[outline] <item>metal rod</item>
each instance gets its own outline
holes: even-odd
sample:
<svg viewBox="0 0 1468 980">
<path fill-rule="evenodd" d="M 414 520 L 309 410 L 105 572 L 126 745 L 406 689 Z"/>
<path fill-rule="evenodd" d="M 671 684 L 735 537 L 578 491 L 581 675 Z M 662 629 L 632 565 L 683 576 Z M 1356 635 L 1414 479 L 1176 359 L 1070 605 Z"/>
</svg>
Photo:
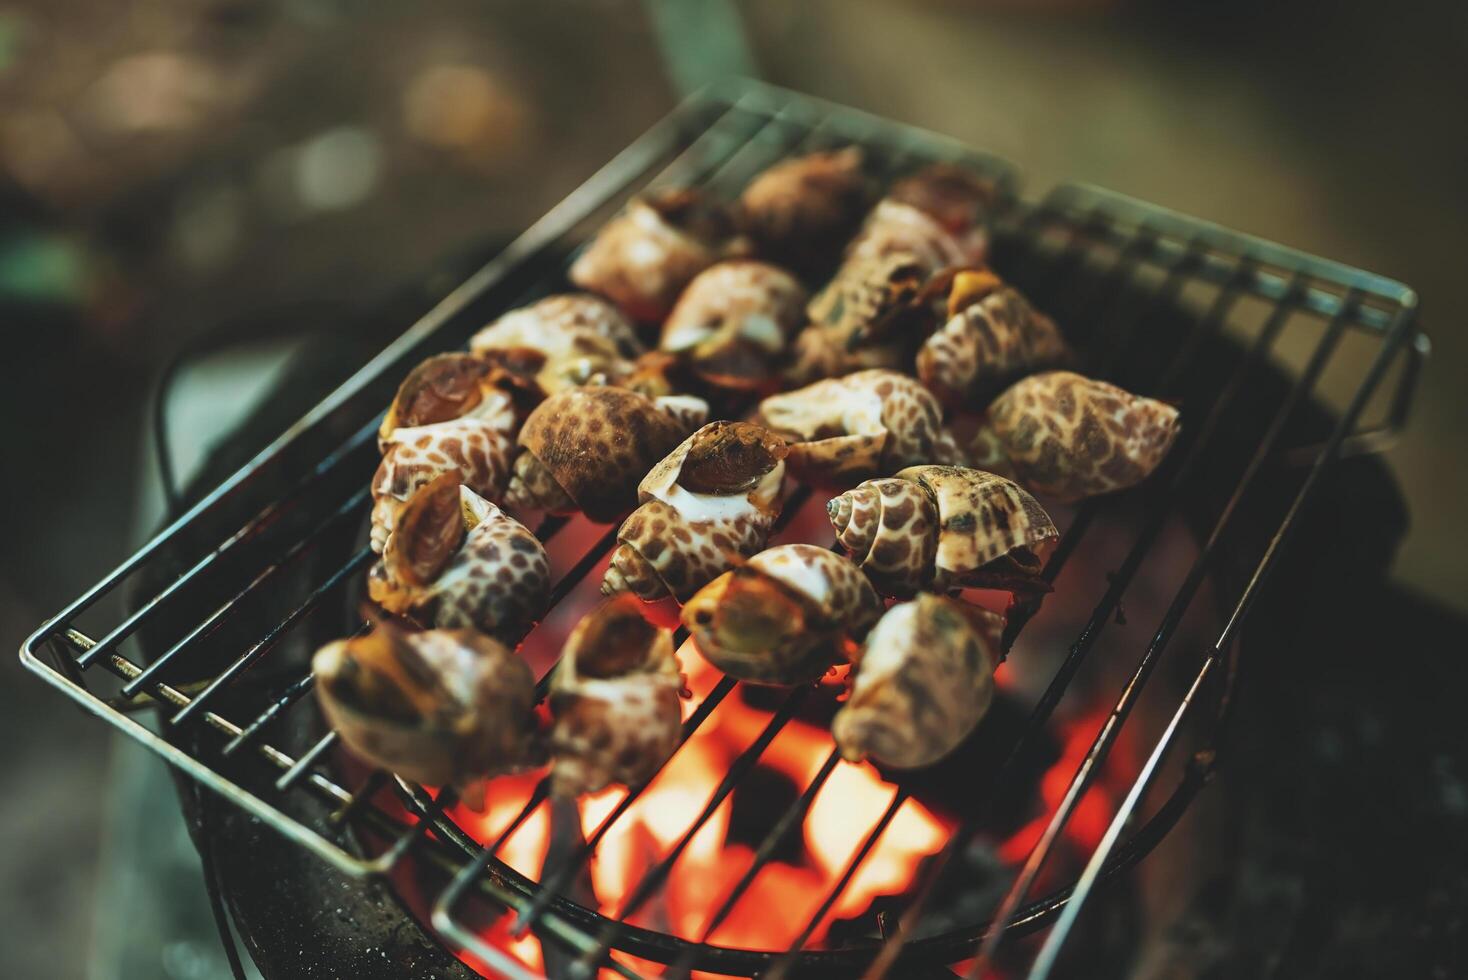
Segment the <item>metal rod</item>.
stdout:
<svg viewBox="0 0 1468 980">
<path fill-rule="evenodd" d="M 238 676 L 273 649 L 285 635 L 325 598 L 363 568 L 375 557 L 369 549 L 363 549 L 310 593 L 263 637 L 232 662 L 188 705 L 178 711 L 171 720 L 174 725 L 182 725 L 195 715 L 225 687 L 231 684 Z"/>
<path fill-rule="evenodd" d="M 240 544 L 271 524 L 292 507 L 300 496 L 340 462 L 371 442 L 379 421 L 375 417 L 330 453 L 280 498 L 267 505 L 235 532 L 102 637 L 79 661 L 82 667 L 88 667 L 152 618 L 169 599 Z M 95 589 L 90 591 L 70 607 L 57 621 L 65 621 L 91 604 L 149 556 L 200 508 L 196 507 L 151 541 Z M 205 502 L 217 500 L 221 493 L 215 492 Z M 232 484 L 225 484 L 219 491 L 232 490 Z"/>
</svg>

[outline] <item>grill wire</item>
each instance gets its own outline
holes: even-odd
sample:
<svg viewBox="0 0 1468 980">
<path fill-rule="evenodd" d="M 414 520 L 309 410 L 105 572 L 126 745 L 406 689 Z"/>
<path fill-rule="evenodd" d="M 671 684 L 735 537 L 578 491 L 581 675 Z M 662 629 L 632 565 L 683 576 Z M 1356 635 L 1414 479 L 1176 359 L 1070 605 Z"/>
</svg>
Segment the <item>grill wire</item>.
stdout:
<svg viewBox="0 0 1468 980">
<path fill-rule="evenodd" d="M 1094 886 L 1128 870 L 1165 836 L 1209 777 L 1217 758 L 1213 741 L 1227 710 L 1227 656 L 1277 554 L 1327 466 L 1342 454 L 1379 449 L 1404 423 L 1427 340 L 1415 329 L 1415 294 L 1395 283 L 1094 189 L 1065 186 L 1035 206 L 1017 201 L 1008 165 L 938 137 L 749 82 L 689 102 L 623 153 L 252 463 L 34 634 L 21 651 L 26 665 L 86 707 L 322 858 L 354 874 L 387 874 L 411 853 L 452 876 L 433 904 L 432 925 L 445 938 L 508 977 L 530 976 L 519 963 L 487 942 L 464 915 L 471 892 L 515 914 L 515 925 L 568 952 L 580 976 L 605 968 L 632 979 L 639 976 L 614 949 L 666 964 L 668 977 L 699 969 L 773 977 L 808 971 L 867 976 L 953 975 L 942 966 L 979 953 L 968 975 L 976 977 L 1006 937 L 1051 927 L 1029 976 L 1045 978 Z M 1001 763 L 981 784 L 978 798 L 990 804 L 1044 735 L 1051 717 L 1185 493 L 1206 475 L 1210 449 L 1291 325 L 1323 319 L 1325 327 L 1221 505 L 1194 561 L 1025 863 L 989 924 L 920 936 L 921 917 L 944 865 L 973 839 L 988 815 L 985 803 L 968 815 L 916 881 L 907 909 L 882 942 L 840 949 L 804 949 L 909 796 L 899 788 L 789 948 L 781 954 L 716 946 L 708 941 L 805 814 L 840 761 L 834 748 L 760 841 L 753 862 L 692 942 L 626 922 L 660 894 L 682 852 L 811 694 L 809 686 L 788 693 L 672 849 L 643 874 L 611 918 L 561 895 L 646 786 L 633 787 L 585 841 L 537 883 L 500 861 L 498 851 L 548 798 L 545 779 L 497 839 L 482 845 L 445 813 L 458 800 L 372 772 L 351 790 L 323 763 L 338 738 L 330 731 L 294 757 L 270 744 L 263 734 L 311 692 L 309 672 L 286 680 L 258 712 L 241 723 L 224 716 L 220 699 L 326 601 L 339 598 L 373 558 L 365 547 L 306 590 L 237 655 L 218 665 L 206 654 L 260 595 L 293 589 L 292 574 L 333 533 L 362 519 L 369 497 L 352 475 L 370 466 L 383 391 L 423 354 L 452 347 L 493 313 L 526 301 L 563 276 L 566 260 L 553 246 L 576 239 L 651 178 L 650 185 L 702 185 L 726 199 L 781 156 L 860 143 L 888 177 L 929 161 L 961 162 L 995 177 L 1006 194 L 995 263 L 1084 346 L 1090 372 L 1155 397 L 1176 396 L 1193 360 L 1226 326 L 1245 297 L 1268 304 L 1269 314 L 1218 392 L 1189 402 L 1182 439 L 1163 469 L 1137 491 L 1145 515 L 1132 545 Z M 1037 900 L 1030 890 L 1215 562 L 1249 490 L 1284 459 L 1309 465 L 1218 634 L 1077 882 Z M 187 540 L 195 520 L 259 481 L 305 472 L 231 536 L 209 545 L 176 576 L 94 640 L 76 624 L 100 600 Z M 1376 339 L 1379 348 L 1324 443 L 1285 446 L 1296 411 L 1312 397 L 1342 337 L 1353 330 Z M 248 757 L 278 770 L 274 793 L 306 792 L 334 807 L 334 826 L 365 828 L 385 844 L 366 858 L 244 788 L 231 772 Z M 1177 784 L 1144 824 L 1126 835 L 1186 717 L 1212 687 L 1211 721 Z M 1152 372 L 1137 372 L 1135 351 L 1159 341 L 1155 323 L 1196 282 L 1215 289 Z M 209 611 L 145 666 L 119 650 L 166 610 L 180 605 Z M 1109 503 L 1099 499 L 1080 506 L 1043 572 L 1053 583 Z M 605 559 L 616 541 L 613 526 L 554 584 L 552 600 L 562 600 Z M 723 677 L 684 723 L 686 742 L 737 685 Z M 169 714 L 157 735 L 120 708 L 148 696 Z M 1383 422 L 1363 425 L 1372 397 L 1394 368 L 1398 384 Z M 200 725 L 220 735 L 218 752 L 193 751 L 179 732 Z M 114 699 L 89 691 L 87 673 L 97 667 L 122 683 Z M 788 498 L 777 534 L 811 498 L 799 487 Z M 409 821 L 376 802 L 385 786 L 395 789 Z M 201 608 L 196 590 L 217 575 L 226 581 Z M 535 531 L 547 542 L 568 522 L 547 518 Z M 258 557 L 271 535 L 290 538 Z"/>
</svg>

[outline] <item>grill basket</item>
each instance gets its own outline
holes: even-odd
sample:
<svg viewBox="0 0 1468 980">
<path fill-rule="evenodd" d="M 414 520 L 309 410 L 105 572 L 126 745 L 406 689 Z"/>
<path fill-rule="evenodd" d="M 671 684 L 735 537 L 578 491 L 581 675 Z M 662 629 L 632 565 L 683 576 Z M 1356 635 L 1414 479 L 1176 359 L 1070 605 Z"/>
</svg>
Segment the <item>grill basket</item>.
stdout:
<svg viewBox="0 0 1468 980">
<path fill-rule="evenodd" d="M 1397 283 L 1088 186 L 1064 185 L 1032 204 L 1019 197 L 1017 173 L 1006 163 L 941 137 L 756 83 L 738 82 L 696 96 L 627 148 L 261 453 L 25 641 L 20 655 L 30 670 L 206 787 L 350 876 L 390 876 L 408 856 L 441 871 L 446 885 L 431 897 L 432 925 L 441 937 L 506 976 L 528 976 L 525 967 L 483 938 L 483 907 L 508 909 L 567 961 L 637 978 L 648 966 L 608 955 L 614 950 L 667 966 L 667 976 L 698 969 L 738 975 L 950 975 L 945 965 L 992 953 L 1002 935 L 1049 930 L 1030 972 L 1045 977 L 1093 887 L 1130 869 L 1168 833 L 1213 771 L 1231 683 L 1234 641 L 1313 490 L 1341 456 L 1378 451 L 1404 426 L 1427 342 L 1415 325 L 1416 294 Z M 859 815 L 870 832 L 796 944 L 785 953 L 700 943 L 621 921 L 655 897 L 684 848 L 812 691 L 797 689 L 770 711 L 768 726 L 737 760 L 679 844 L 644 875 L 613 920 L 560 893 L 606 832 L 637 798 L 637 787 L 561 868 L 537 883 L 500 861 L 496 849 L 546 798 L 539 790 L 499 840 L 478 841 L 445 813 L 451 798 L 333 762 L 330 731 L 300 749 L 272 736 L 293 713 L 314 712 L 305 639 L 306 625 L 346 603 L 371 558 L 356 535 L 367 508 L 377 425 L 399 379 L 423 356 L 462 346 L 472 332 L 499 313 L 563 287 L 568 254 L 631 196 L 650 185 L 698 185 L 730 198 L 756 173 L 786 154 L 856 142 L 886 177 L 935 161 L 961 162 L 995 179 L 1004 200 L 995 232 L 994 265 L 1056 319 L 1086 356 L 1087 371 L 1154 396 L 1184 400 L 1184 432 L 1164 469 L 1137 490 L 1077 508 L 1045 573 L 1053 581 L 1109 507 L 1142 505 L 1129 552 L 1097 591 L 1094 609 L 998 767 L 974 778 L 999 786 L 1037 739 L 1170 520 L 1182 514 L 1196 535 L 1196 554 L 1033 851 L 992 919 L 956 929 L 923 929 L 921 911 L 943 864 L 976 832 L 978 815 L 965 819 L 915 885 L 908 911 L 879 938 L 829 949 L 802 949 L 908 796 L 900 789 L 885 811 Z M 1029 895 L 1042 865 L 1113 745 L 1187 610 L 1226 551 L 1241 573 L 1223 598 L 1222 630 L 1208 649 L 1178 651 L 1189 683 L 1079 878 L 1037 899 Z M 813 781 L 771 824 L 754 866 L 714 915 L 726 914 L 785 833 L 799 822 L 838 761 L 834 750 Z M 561 573 L 553 592 L 558 602 L 595 574 L 614 544 L 614 526 Z M 1161 804 L 1146 810 L 1143 796 L 1186 733 L 1186 763 Z M 736 685 L 726 677 L 686 722 L 685 738 L 716 711 Z M 1238 353 L 1225 372 L 1201 372 L 1199 365 L 1226 339 Z M 293 800 L 305 796 L 332 812 L 329 821 L 304 818 Z M 135 717 L 138 706 L 157 706 L 157 730 Z M 567 525 L 552 519 L 537 530 L 547 542 Z M 786 516 L 814 502 L 800 489 Z M 1369 356 L 1338 356 L 1351 345 L 1369 345 Z M 1318 397 L 1333 403 L 1330 419 L 1311 407 Z"/>
</svg>

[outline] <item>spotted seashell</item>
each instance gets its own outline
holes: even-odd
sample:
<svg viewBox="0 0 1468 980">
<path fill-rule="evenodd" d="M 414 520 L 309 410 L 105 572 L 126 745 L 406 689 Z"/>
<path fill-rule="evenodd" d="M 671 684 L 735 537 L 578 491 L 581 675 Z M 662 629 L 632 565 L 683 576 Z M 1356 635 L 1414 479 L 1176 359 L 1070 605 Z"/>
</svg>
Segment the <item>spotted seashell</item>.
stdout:
<svg viewBox="0 0 1468 980">
<path fill-rule="evenodd" d="M 472 630 L 429 630 L 410 634 L 380 622 L 366 635 L 330 643 L 315 654 L 312 665 L 317 697 L 329 724 L 358 756 L 412 781 L 433 786 L 464 788 L 474 782 L 533 764 L 535 681 L 527 665 L 501 642 Z"/>
<path fill-rule="evenodd" d="M 368 574 L 369 597 L 388 611 L 426 625 L 444 629 L 473 628 L 512 643 L 519 640 L 547 609 L 550 588 L 549 561 L 542 546 L 533 534 L 486 499 L 457 484 L 452 474 L 444 474 L 416 492 L 399 512 L 393 532 L 388 536 L 382 558 Z"/>
<path fill-rule="evenodd" d="M 970 405 L 1018 375 L 1063 362 L 1069 357 L 1069 349 L 1052 320 L 1033 308 L 1018 291 L 1006 285 L 986 269 L 959 270 L 952 278 L 946 322 L 925 340 L 915 359 L 918 377 L 948 405 Z"/>
<path fill-rule="evenodd" d="M 926 593 L 889 609 L 869 634 L 854 667 L 851 694 L 832 720 L 832 734 L 844 758 L 853 762 L 869 758 L 882 765 L 906 770 L 931 765 L 953 751 L 974 729 L 987 712 L 994 695 L 993 671 L 999 660 L 998 638 L 1003 618 L 956 600 Z"/>
<path fill-rule="evenodd" d="M 386 453 L 391 434 L 399 427 L 419 427 L 466 417 L 499 419 L 504 402 L 506 383 L 503 372 L 481 358 L 465 353 L 446 353 L 427 358 L 413 369 L 400 385 L 379 429 L 379 448 Z"/>
<path fill-rule="evenodd" d="M 688 397 L 654 399 L 617 387 L 570 388 L 545 400 L 528 417 L 519 435 L 520 451 L 505 499 L 512 506 L 567 514 L 579 510 L 595 522 L 608 523 L 635 507 L 638 481 L 707 416 L 707 403 Z"/>
<path fill-rule="evenodd" d="M 729 676 L 757 684 L 788 685 L 814 680 L 847 654 L 847 644 L 862 637 L 882 613 L 882 603 L 865 576 L 850 562 L 825 549 L 808 544 L 790 544 L 770 548 L 705 586 L 683 608 L 682 619 L 702 655 Z"/>
<path fill-rule="evenodd" d="M 857 256 L 847 260 L 826 287 L 811 300 L 806 310 L 812 324 L 820 328 L 831 346 L 852 356 L 862 348 L 887 344 L 901 350 L 907 334 L 914 333 L 910 320 L 924 311 L 919 297 L 932 271 L 920 260 L 908 252 L 895 252 L 876 256 Z"/>
<path fill-rule="evenodd" d="M 808 273 L 825 266 L 839 251 L 855 229 L 867 205 L 870 183 L 863 172 L 863 153 L 857 146 L 818 152 L 782 161 L 761 173 L 745 189 L 739 200 L 736 214 L 741 228 L 750 236 L 761 254 Z"/>
<path fill-rule="evenodd" d="M 393 528 L 396 514 L 414 492 L 446 473 L 478 495 L 491 500 L 502 499 L 509 479 L 514 446 L 512 439 L 515 417 L 508 396 L 498 392 L 487 397 L 473 416 L 426 425 L 396 428 L 384 439 L 385 453 L 372 479 L 371 490 L 374 501 L 371 520 L 370 543 L 375 552 L 381 553 Z"/>
<path fill-rule="evenodd" d="M 634 370 L 634 360 L 643 353 L 643 346 L 630 322 L 615 306 L 601 298 L 585 294 L 567 294 L 548 297 L 528 306 L 505 314 L 470 338 L 470 350 L 480 357 L 533 380 L 545 396 L 573 386 L 596 383 L 614 383 Z"/>
<path fill-rule="evenodd" d="M 681 738 L 680 692 L 684 686 L 669 631 L 652 626 L 642 617 L 637 601 L 625 595 L 610 600 L 588 613 L 571 633 L 552 677 L 549 700 L 554 721 L 550 738 L 552 755 L 551 792 L 562 798 L 596 792 L 613 783 L 636 785 L 652 777 L 675 751 Z"/>
<path fill-rule="evenodd" d="M 767 430 L 751 423 L 718 421 L 706 425 L 676 448 L 647 475 L 639 486 L 640 505 L 623 524 L 602 588 L 605 594 L 626 590 L 649 602 L 670 595 L 681 602 L 739 561 L 762 550 L 778 512 L 784 473 L 785 443 Z"/>
<path fill-rule="evenodd" d="M 1007 389 L 989 407 L 988 424 L 1025 486 L 1063 501 L 1074 501 L 1130 487 L 1147 478 L 1167 455 L 1180 431 L 1179 410 L 1162 402 L 1132 394 L 1116 386 L 1069 372 L 1057 371 L 1030 376 Z"/>
<path fill-rule="evenodd" d="M 1057 530 L 1039 503 L 1019 486 L 993 474 L 962 467 L 929 465 L 903 469 L 895 477 L 868 481 L 828 502 L 828 512 L 838 540 L 884 596 L 907 597 L 921 590 L 943 591 L 964 586 L 1002 588 L 1018 592 L 1043 592 L 1047 587 L 1038 579 L 1041 559 L 1057 539 Z"/>
<path fill-rule="evenodd" d="M 938 538 L 936 510 L 926 489 L 912 481 L 890 477 L 867 481 L 829 501 L 828 514 L 837 534 L 837 542 L 851 555 L 882 595 L 908 597 L 933 580 Z"/>
<path fill-rule="evenodd" d="M 962 167 L 938 163 L 897 182 L 869 216 L 847 253 L 852 257 L 889 255 L 899 251 L 913 254 L 922 260 L 929 274 L 947 266 L 980 264 L 988 255 L 988 222 L 997 197 L 995 185 Z"/>
<path fill-rule="evenodd" d="M 806 292 L 797 279 L 775 266 L 749 260 L 734 260 L 717 264 L 697 275 L 683 292 L 663 326 L 659 348 L 678 355 L 700 379 L 719 388 L 741 389 L 757 388 L 773 378 L 775 361 L 784 353 L 789 338 L 802 324 Z"/>
<path fill-rule="evenodd" d="M 942 411 L 936 399 L 918 381 L 893 371 L 877 369 L 817 382 L 804 388 L 765 398 L 758 409 L 762 423 L 793 441 L 787 461 L 793 473 L 814 485 L 843 487 L 917 463 L 958 462 L 962 455 L 952 435 L 942 425 Z"/>
<path fill-rule="evenodd" d="M 607 297 L 636 321 L 651 323 L 663 320 L 682 290 L 696 275 L 722 257 L 741 251 L 733 236 L 732 218 L 723 207 L 692 188 L 655 191 L 631 202 L 625 210 L 605 226 L 570 268 L 570 279 L 579 287 Z"/>
</svg>

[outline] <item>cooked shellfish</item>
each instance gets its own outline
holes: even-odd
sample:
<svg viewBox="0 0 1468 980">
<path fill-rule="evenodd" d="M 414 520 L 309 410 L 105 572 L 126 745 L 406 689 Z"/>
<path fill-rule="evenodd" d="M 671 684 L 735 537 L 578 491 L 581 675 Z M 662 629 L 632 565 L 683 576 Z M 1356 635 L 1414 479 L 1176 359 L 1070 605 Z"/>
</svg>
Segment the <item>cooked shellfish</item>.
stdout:
<svg viewBox="0 0 1468 980">
<path fill-rule="evenodd" d="M 881 600 L 855 565 L 828 550 L 808 544 L 787 544 L 768 549 L 702 588 L 683 608 L 682 619 L 702 655 L 729 676 L 759 684 L 790 685 L 813 680 L 847 655 L 847 642 L 861 639 L 883 611 Z"/>
<path fill-rule="evenodd" d="M 514 447 L 513 439 L 519 416 L 514 397 L 500 386 L 505 381 L 500 371 L 468 354 L 447 354 L 429 358 L 409 375 L 399 390 L 378 434 L 383 456 L 370 484 L 373 500 L 370 541 L 374 551 L 381 553 L 400 507 L 414 492 L 442 474 L 453 474 L 458 482 L 491 501 L 501 499 L 509 479 Z"/>
<path fill-rule="evenodd" d="M 583 617 L 566 642 L 551 681 L 549 700 L 554 720 L 550 738 L 552 755 L 551 788 L 554 794 L 565 797 L 597 792 L 613 782 L 635 785 L 651 777 L 676 750 L 681 734 L 680 693 L 683 683 L 669 630 L 654 627 L 643 618 L 637 601 L 625 595 L 607 601 Z"/>
<path fill-rule="evenodd" d="M 315 654 L 312 663 L 317 697 L 331 726 L 357 755 L 415 782 L 465 790 L 478 781 L 533 764 L 535 681 L 527 665 L 506 645 L 472 630 L 432 630 L 408 634 L 382 621 L 367 635 L 328 643 Z"/>
<path fill-rule="evenodd" d="M 1043 558 L 1059 535 L 1053 523 L 1039 503 L 1016 483 L 990 473 L 957 466 L 925 465 L 900 470 L 894 477 L 870 480 L 828 502 L 828 514 L 840 543 L 883 595 L 907 597 L 921 590 L 943 591 L 960 587 L 986 587 L 1025 593 L 1049 591 L 1039 577 Z"/>
<path fill-rule="evenodd" d="M 948 598 L 926 593 L 889 609 L 872 629 L 854 665 L 851 695 L 832 720 L 832 734 L 845 759 L 855 762 L 868 758 L 895 768 L 908 769 L 930 765 L 952 752 L 973 730 L 991 705 L 994 691 L 993 671 L 999 660 L 998 639 L 1003 619 L 991 612 Z"/>
<path fill-rule="evenodd" d="M 946 266 L 979 264 L 987 257 L 989 217 L 998 195 L 995 185 L 962 167 L 937 163 L 895 183 L 866 220 L 847 253 L 850 258 L 877 257 L 903 252 L 917 257 L 931 274 Z"/>
<path fill-rule="evenodd" d="M 726 208 L 693 189 L 657 190 L 631 202 L 624 211 L 605 225 L 570 269 L 570 279 L 579 287 L 607 297 L 636 321 L 651 323 L 663 320 L 681 291 L 693 277 L 719 259 L 744 250 L 733 236 L 733 220 Z"/>
<path fill-rule="evenodd" d="M 1116 386 L 1070 372 L 1058 371 L 1034 375 L 1011 386 L 989 406 L 987 425 L 1024 484 L 1032 490 L 1067 502 L 1128 488 L 1148 478 L 1166 456 L 1179 433 L 1179 411 L 1171 405 L 1130 393 Z"/>
<path fill-rule="evenodd" d="M 965 405 L 992 393 L 998 386 L 1023 373 L 1057 365 L 1069 357 L 1068 347 L 1052 320 L 1034 309 L 1020 293 L 985 268 L 960 269 L 946 276 L 947 320 L 923 342 L 915 360 L 918 377 L 948 405 Z"/>
<path fill-rule="evenodd" d="M 645 350 L 631 323 L 615 306 L 603 299 L 583 293 L 549 296 L 527 307 L 511 311 L 477 333 L 470 340 L 470 350 L 481 359 L 531 379 L 546 396 L 576 385 L 614 383 L 633 372 L 635 359 Z"/>
<path fill-rule="evenodd" d="M 519 435 L 520 450 L 505 499 L 512 507 L 541 509 L 558 514 L 582 512 L 594 522 L 609 523 L 636 506 L 636 487 L 642 477 L 707 417 L 707 404 L 689 396 L 653 399 L 620 387 L 570 388 L 547 399 L 529 415 Z"/>
<path fill-rule="evenodd" d="M 697 275 L 683 292 L 661 330 L 660 349 L 680 356 L 700 379 L 719 388 L 754 389 L 774 378 L 774 362 L 784 353 L 788 340 L 802 324 L 806 291 L 792 275 L 774 266 L 751 260 L 732 260 L 715 265 Z"/>
<path fill-rule="evenodd" d="M 601 590 L 607 594 L 626 590 L 649 602 L 670 595 L 682 602 L 744 557 L 751 556 L 765 548 L 770 528 L 778 515 L 787 449 L 785 442 L 764 428 L 751 423 L 718 421 L 708 424 L 684 441 L 645 477 L 639 487 L 640 506 L 624 522 Z"/>
<path fill-rule="evenodd" d="M 767 427 L 794 440 L 787 459 L 793 473 L 810 483 L 845 488 L 861 480 L 919 463 L 954 463 L 962 457 L 952 434 L 943 427 L 941 409 L 934 396 L 913 378 L 880 368 L 817 382 L 804 388 L 766 398 L 759 404 L 760 419 Z"/>
<path fill-rule="evenodd" d="M 459 484 L 453 474 L 444 474 L 415 492 L 398 514 L 381 559 L 368 575 L 369 597 L 388 611 L 437 628 L 475 628 L 513 644 L 544 613 L 549 597 L 549 562 L 537 537 L 489 501 Z"/>
<path fill-rule="evenodd" d="M 868 203 L 870 183 L 863 172 L 863 153 L 855 146 L 837 150 L 817 152 L 783 161 L 762 172 L 746 187 L 738 202 L 737 215 L 741 228 L 753 239 L 760 253 L 804 272 L 817 271 L 835 256 L 855 229 Z"/>
</svg>

